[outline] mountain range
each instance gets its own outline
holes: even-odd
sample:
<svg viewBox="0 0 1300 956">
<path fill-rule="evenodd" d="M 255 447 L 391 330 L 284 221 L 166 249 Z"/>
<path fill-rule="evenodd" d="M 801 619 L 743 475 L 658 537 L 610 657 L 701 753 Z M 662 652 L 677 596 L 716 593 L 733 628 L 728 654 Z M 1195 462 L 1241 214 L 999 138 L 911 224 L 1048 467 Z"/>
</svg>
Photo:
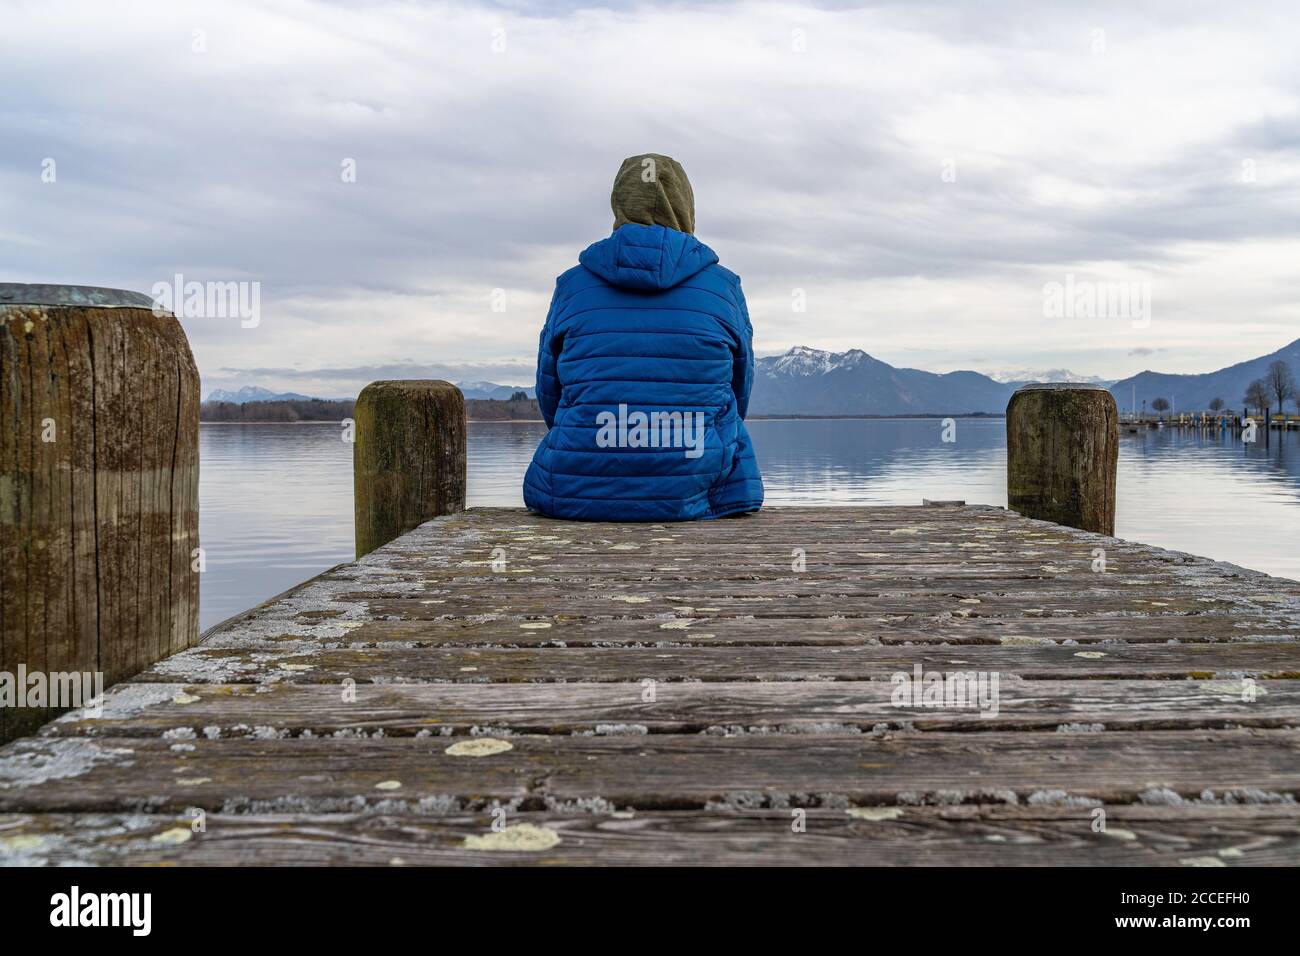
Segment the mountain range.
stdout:
<svg viewBox="0 0 1300 956">
<path fill-rule="evenodd" d="M 276 392 L 257 386 L 245 386 L 235 391 L 220 389 L 215 389 L 208 395 L 206 402 L 225 402 L 239 404 L 267 401 L 309 401 L 312 397 L 292 392 Z"/>
<path fill-rule="evenodd" d="M 1300 338 L 1272 353 L 1204 374 L 1174 374 L 1145 371 L 1110 385 L 1110 389 L 1121 409 L 1129 412 L 1135 405 L 1139 411 L 1145 402 L 1148 408 L 1155 398 L 1164 398 L 1171 402 L 1173 412 L 1205 410 L 1214 398 L 1221 398 L 1228 408 L 1240 410 L 1245 403 L 1244 396 L 1250 381 L 1263 377 L 1270 363 L 1280 360 L 1289 365 L 1296 379 L 1300 381 Z"/>
<path fill-rule="evenodd" d="M 1204 374 L 1175 374 L 1146 371 L 1118 381 L 1078 375 L 1062 368 L 1037 372 L 1022 370 L 997 373 L 997 378 L 973 371 L 936 373 L 890 365 L 857 348 L 835 353 L 799 345 L 780 355 L 757 358 L 749 411 L 754 416 L 867 416 L 1003 414 L 1014 390 L 1033 381 L 1092 382 L 1109 388 L 1123 411 L 1165 397 L 1175 410 L 1203 411 L 1216 396 L 1230 408 L 1241 408 L 1248 383 L 1263 376 L 1270 362 L 1283 360 L 1300 380 L 1300 338 L 1272 353 Z M 247 386 L 236 391 L 214 390 L 207 400 L 234 402 L 307 400 L 307 396 Z M 467 399 L 507 400 L 519 390 L 534 398 L 534 388 L 479 381 L 456 383 Z"/>
<path fill-rule="evenodd" d="M 1095 384 L 1107 387 L 1113 384 L 1115 380 L 1096 376 L 1082 375 L 1063 368 L 1039 370 L 1024 369 L 1008 370 L 987 374 L 996 381 L 1007 383 L 1050 382 L 1063 382 Z"/>
<path fill-rule="evenodd" d="M 244 386 L 237 390 L 215 389 L 208 395 L 206 401 L 240 404 L 255 402 L 286 401 L 311 401 L 314 397 L 292 392 L 277 392 L 258 386 Z M 504 385 L 488 382 L 465 382 L 456 384 L 466 399 L 485 399 L 508 400 L 518 391 L 525 391 L 529 398 L 534 397 L 534 389 L 530 387 Z M 331 401 L 344 401 L 352 399 L 327 399 Z"/>
<path fill-rule="evenodd" d="M 802 416 L 1002 413 L 1016 385 L 997 381 L 974 371 L 959 371 L 941 374 L 892 366 L 858 349 L 835 353 L 798 345 L 782 355 L 757 358 L 749 409 L 749 415 L 791 415 Z"/>
<path fill-rule="evenodd" d="M 1289 364 L 1296 378 L 1300 380 L 1300 338 L 1275 352 L 1204 374 L 1177 374 L 1148 371 L 1116 381 L 1054 369 L 1042 373 L 1020 372 L 999 373 L 1004 382 L 975 371 L 940 373 L 891 366 L 858 349 L 836 353 L 798 346 L 781 355 L 758 358 L 749 414 L 824 416 L 1003 413 L 1015 389 L 1035 381 L 1088 382 L 1108 387 L 1123 410 L 1164 397 L 1174 410 L 1206 410 L 1213 398 L 1221 398 L 1229 408 L 1241 408 L 1248 383 L 1263 376 L 1271 363 L 1280 360 Z"/>
<path fill-rule="evenodd" d="M 509 400 L 516 392 L 523 391 L 530 398 L 535 397 L 533 387 L 504 385 L 482 381 L 475 382 L 460 382 L 455 383 L 467 400 L 480 399 Z"/>
</svg>

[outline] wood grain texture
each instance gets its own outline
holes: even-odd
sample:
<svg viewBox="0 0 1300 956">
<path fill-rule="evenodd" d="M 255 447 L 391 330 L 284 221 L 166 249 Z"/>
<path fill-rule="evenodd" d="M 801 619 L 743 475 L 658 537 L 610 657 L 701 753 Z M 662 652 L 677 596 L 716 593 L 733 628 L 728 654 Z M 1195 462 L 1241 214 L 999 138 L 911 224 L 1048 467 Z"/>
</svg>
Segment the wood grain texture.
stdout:
<svg viewBox="0 0 1300 956">
<path fill-rule="evenodd" d="M 1252 681 L 1253 699 L 1244 699 L 1242 680 L 1171 681 L 1089 680 L 1019 681 L 1007 678 L 985 686 L 997 694 L 971 692 L 962 706 L 929 706 L 915 700 L 896 701 L 897 685 L 887 679 L 872 681 L 663 682 L 648 688 L 644 679 L 620 683 L 385 683 L 356 687 L 339 684 L 272 683 L 235 685 L 124 684 L 107 693 L 100 717 L 72 716 L 49 725 L 47 734 L 152 737 L 188 730 L 196 734 L 243 736 L 260 727 L 287 736 L 357 733 L 408 736 L 424 730 L 464 734 L 483 726 L 505 733 L 573 734 L 598 732 L 602 726 L 636 728 L 637 733 L 678 734 L 742 731 L 841 732 L 900 726 L 924 730 L 1054 730 L 1072 725 L 1102 725 L 1108 730 L 1188 729 L 1230 726 L 1300 727 L 1300 681 Z M 962 671 L 969 668 L 969 657 L 936 669 Z"/>
<path fill-rule="evenodd" d="M 0 848 L 9 843 L 13 860 L 31 864 L 218 866 L 246 864 L 250 857 L 296 865 L 389 866 L 588 865 L 829 866 L 1126 866 L 1287 865 L 1300 853 L 1300 832 L 1293 810 L 1268 806 L 1148 806 L 1104 805 L 1106 830 L 1093 830 L 1095 808 L 1011 807 L 989 805 L 889 808 L 854 817 L 849 809 L 803 810 L 803 832 L 793 831 L 795 814 L 791 810 L 667 811 L 560 813 L 543 811 L 506 813 L 503 826 L 552 832 L 557 842 L 543 849 L 514 849 L 508 841 L 491 842 L 493 814 L 206 814 L 198 831 L 192 814 L 0 814 Z"/>
<path fill-rule="evenodd" d="M 449 646 L 438 644 L 406 646 L 400 642 L 365 642 L 365 628 L 348 635 L 363 640 L 325 648 L 292 640 L 269 642 L 256 648 L 202 646 L 191 654 L 203 683 L 338 683 L 350 679 L 360 683 L 472 683 L 627 682 L 629 675 L 666 682 L 811 681 L 888 681 L 893 674 L 920 666 L 929 671 L 976 664 L 1007 679 L 1076 681 L 1090 679 L 1175 680 L 1246 676 L 1254 678 L 1300 679 L 1296 649 L 1288 643 L 1239 643 L 1232 648 L 1230 672 L 1216 670 L 1224 661 L 1222 649 L 1211 643 L 1157 644 L 1153 642 L 1109 644 L 1102 650 L 1086 650 L 1087 645 L 982 645 L 973 658 L 952 645 L 884 643 L 835 646 L 784 644 L 742 646 L 728 643 L 708 644 L 708 638 L 688 644 L 575 646 L 559 647 Z M 148 668 L 133 681 L 175 683 L 176 665 Z"/>
<path fill-rule="evenodd" d="M 198 577 L 191 569 L 191 550 L 198 546 L 198 372 L 178 320 L 143 308 L 4 305 L 0 315 L 0 672 L 102 673 L 106 684 L 128 677 L 150 663 L 198 642 Z M 0 706 L 0 740 L 32 731 L 57 711 Z"/>
<path fill-rule="evenodd" d="M 110 692 L 101 713 L 71 713 L 0 753 L 0 860 L 129 863 L 679 863 L 1179 865 L 1300 863 L 1300 583 L 974 505 L 960 508 L 774 508 L 743 519 L 682 525 L 564 524 L 511 509 L 475 509 L 438 518 L 237 618 Z M 996 716 L 973 700 L 932 707 L 894 698 L 898 674 L 914 676 L 997 675 Z M 523 829 L 485 843 L 495 809 Z M 1115 829 L 1109 837 L 1090 828 L 1098 806 Z M 807 810 L 807 833 L 791 833 L 792 810 Z M 205 814 L 206 831 L 187 830 L 195 811 Z M 1105 550 L 1106 568 L 1094 571 L 1095 549 Z"/>
<path fill-rule="evenodd" d="M 1114 533 L 1119 432 L 1118 411 L 1114 397 L 1103 387 L 1070 382 L 1027 385 L 1014 392 L 1006 411 L 1008 496 L 1009 508 L 1027 516 L 1108 535 Z"/>
<path fill-rule="evenodd" d="M 466 489 L 466 427 L 464 399 L 459 389 L 446 381 L 394 381 L 373 382 L 363 389 L 355 404 L 354 481 L 356 557 L 360 558 L 433 517 L 464 510 Z"/>
<path fill-rule="evenodd" d="M 1068 799 L 1086 805 L 1143 801 L 1284 802 L 1300 788 L 1300 732 L 1284 730 L 1034 733 L 833 733 L 637 734 L 620 727 L 605 735 L 534 734 L 504 737 L 462 736 L 392 737 L 344 732 L 340 736 L 280 737 L 276 728 L 250 728 L 248 736 L 210 739 L 205 734 L 134 738 L 32 737 L 9 744 L 14 763 L 0 768 L 0 813 L 201 809 L 235 812 L 374 810 L 394 806 L 425 813 L 506 805 L 518 809 L 601 807 L 662 810 L 759 807 L 976 803 L 1021 804 Z M 459 753 L 457 745 L 502 739 L 511 746 L 482 757 Z M 1216 743 L 1223 751 L 1216 762 L 1205 758 Z"/>
</svg>

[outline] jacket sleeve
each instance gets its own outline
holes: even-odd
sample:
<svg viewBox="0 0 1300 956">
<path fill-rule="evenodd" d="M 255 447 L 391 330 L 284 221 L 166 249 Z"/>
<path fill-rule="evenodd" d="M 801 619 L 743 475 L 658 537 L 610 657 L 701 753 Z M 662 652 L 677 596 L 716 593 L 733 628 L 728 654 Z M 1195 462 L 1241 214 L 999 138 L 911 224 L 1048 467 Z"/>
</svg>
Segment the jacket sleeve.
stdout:
<svg viewBox="0 0 1300 956">
<path fill-rule="evenodd" d="M 558 282 L 542 331 L 540 335 L 535 392 L 540 409 L 548 428 L 552 427 L 561 396 L 561 385 L 558 377 L 557 362 L 563 338 L 555 335 L 554 322 L 556 307 L 560 294 Z"/>
<path fill-rule="evenodd" d="M 738 414 L 742 419 L 746 417 L 755 371 L 752 337 L 753 332 L 743 292 L 737 285 L 736 292 L 741 322 L 739 346 L 733 357 L 733 371 L 732 388 L 736 397 Z"/>
</svg>

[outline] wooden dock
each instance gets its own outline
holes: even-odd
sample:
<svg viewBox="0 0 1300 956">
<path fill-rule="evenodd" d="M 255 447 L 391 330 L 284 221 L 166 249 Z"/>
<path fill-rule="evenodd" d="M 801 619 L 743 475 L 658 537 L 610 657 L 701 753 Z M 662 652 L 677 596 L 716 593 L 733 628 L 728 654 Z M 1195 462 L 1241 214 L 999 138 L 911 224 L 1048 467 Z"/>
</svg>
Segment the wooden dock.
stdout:
<svg viewBox="0 0 1300 956">
<path fill-rule="evenodd" d="M 439 518 L 252 611 L 110 691 L 98 717 L 75 711 L 0 750 L 0 862 L 138 864 L 997 864 L 1221 866 L 1300 863 L 1300 584 L 1212 561 L 1029 519 L 996 507 L 771 508 L 745 518 L 679 525 L 561 523 L 513 509 L 479 509 Z M 893 699 L 916 674 L 996 676 L 996 697 L 937 707 Z"/>
</svg>

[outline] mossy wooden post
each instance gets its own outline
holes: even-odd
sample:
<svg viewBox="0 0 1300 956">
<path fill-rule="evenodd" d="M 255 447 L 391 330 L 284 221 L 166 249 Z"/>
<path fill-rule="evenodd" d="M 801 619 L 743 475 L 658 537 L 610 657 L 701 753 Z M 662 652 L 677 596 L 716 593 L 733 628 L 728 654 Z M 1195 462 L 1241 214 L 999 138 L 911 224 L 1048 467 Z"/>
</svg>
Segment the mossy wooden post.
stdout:
<svg viewBox="0 0 1300 956">
<path fill-rule="evenodd" d="M 446 381 L 397 380 L 373 382 L 362 391 L 355 404 L 354 482 L 356 554 L 359 558 L 434 517 L 464 510 L 466 497 L 466 421 L 462 391 Z"/>
<path fill-rule="evenodd" d="M 0 675 L 43 674 L 49 683 L 44 707 L 18 706 L 14 693 L 35 691 L 38 685 L 0 687 L 0 741 L 30 732 L 76 699 L 73 683 L 50 675 L 87 674 L 83 693 L 100 673 L 104 687 L 198 641 L 199 576 L 192 569 L 194 549 L 198 547 L 198 440 L 199 376 L 184 331 L 171 313 L 154 313 L 150 298 L 136 293 L 86 287 L 0 284 Z M 28 693 L 23 703 L 43 703 Z"/>
<path fill-rule="evenodd" d="M 1008 496 L 1008 508 L 1030 517 L 1108 535 L 1114 535 L 1118 446 L 1118 411 L 1112 393 L 1093 384 L 1049 383 L 1024 386 L 1013 394 L 1006 412 Z"/>
</svg>

